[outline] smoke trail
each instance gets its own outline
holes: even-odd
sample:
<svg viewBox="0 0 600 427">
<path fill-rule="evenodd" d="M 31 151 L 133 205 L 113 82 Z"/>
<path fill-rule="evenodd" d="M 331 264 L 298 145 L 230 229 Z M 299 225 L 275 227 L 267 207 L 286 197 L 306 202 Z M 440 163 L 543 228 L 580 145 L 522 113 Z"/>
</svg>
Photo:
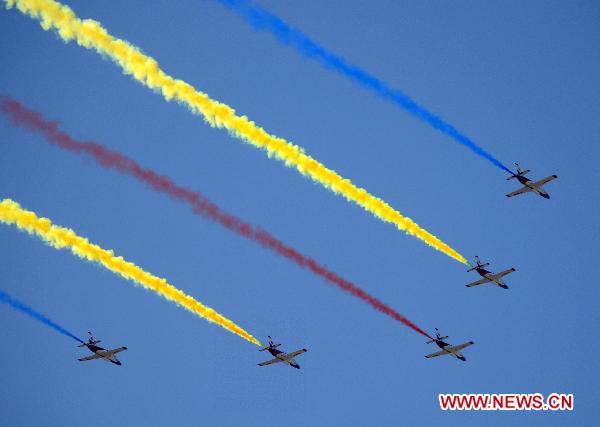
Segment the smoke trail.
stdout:
<svg viewBox="0 0 600 427">
<path fill-rule="evenodd" d="M 198 315 L 257 345 L 262 345 L 255 338 L 230 320 L 224 317 L 211 308 L 207 307 L 168 283 L 165 279 L 154 276 L 134 264 L 114 255 L 112 251 L 103 249 L 99 246 L 92 244 L 86 239 L 77 235 L 73 230 L 53 225 L 49 219 L 39 217 L 33 212 L 22 209 L 19 204 L 9 199 L 4 199 L 0 204 L 0 222 L 14 225 L 21 230 L 38 236 L 51 246 L 57 249 L 69 248 L 74 255 L 83 259 L 101 264 L 109 270 L 148 289 Z"/>
<path fill-rule="evenodd" d="M 276 16 L 247 0 L 215 0 L 219 3 L 238 14 L 255 29 L 268 31 L 281 43 L 292 47 L 303 56 L 319 63 L 326 68 L 333 70 L 346 77 L 352 81 L 386 99 L 441 132 L 449 136 L 456 141 L 503 170 L 512 173 L 509 169 L 491 154 L 478 145 L 468 137 L 438 116 L 425 109 L 400 90 L 392 88 L 388 84 L 355 65 L 349 63 L 343 58 L 327 50 L 312 40 L 298 29 L 293 28 Z"/>
<path fill-rule="evenodd" d="M 465 258 L 452 248 L 380 199 L 368 193 L 365 189 L 359 188 L 346 179 L 309 156 L 299 147 L 281 138 L 271 135 L 244 116 L 238 116 L 231 107 L 213 100 L 184 81 L 175 79 L 161 70 L 156 60 L 144 54 L 138 49 L 127 42 L 113 37 L 97 22 L 92 20 L 80 20 L 70 8 L 52 0 L 4 0 L 9 8 L 16 5 L 21 12 L 41 21 L 41 26 L 46 30 L 54 28 L 65 42 L 76 40 L 78 44 L 110 58 L 120 66 L 126 74 L 132 75 L 137 81 L 154 90 L 161 93 L 166 100 L 174 99 L 180 103 L 185 105 L 194 113 L 202 115 L 211 126 L 227 129 L 232 135 L 258 148 L 264 149 L 270 157 L 274 156 L 290 167 L 294 167 L 303 175 L 309 177 L 332 191 L 359 205 L 383 221 L 392 223 L 399 229 L 422 240 L 429 245 L 464 264 L 468 264 Z"/>
<path fill-rule="evenodd" d="M 24 303 L 11 297 L 11 296 L 0 290 L 0 302 L 7 304 L 16 309 L 28 315 L 54 329 L 64 335 L 82 343 L 84 342 L 79 338 L 51 320 L 42 314 L 36 311 L 29 307 Z"/>
<path fill-rule="evenodd" d="M 267 232 L 254 227 L 238 218 L 225 212 L 198 192 L 179 186 L 170 179 L 151 170 L 143 168 L 133 160 L 94 142 L 77 141 L 64 132 L 58 129 L 58 122 L 45 119 L 41 114 L 26 108 L 20 102 L 0 95 L 0 111 L 6 114 L 12 123 L 44 136 L 47 142 L 60 148 L 94 159 L 102 166 L 136 178 L 158 192 L 166 194 L 174 199 L 189 204 L 195 213 L 218 223 L 237 234 L 260 244 L 264 247 L 308 270 L 356 297 L 368 303 L 374 308 L 424 335 L 429 336 L 424 331 L 402 315 L 355 285 L 351 282 L 330 271 L 310 257 L 303 255 L 291 247 L 278 240 Z"/>
</svg>

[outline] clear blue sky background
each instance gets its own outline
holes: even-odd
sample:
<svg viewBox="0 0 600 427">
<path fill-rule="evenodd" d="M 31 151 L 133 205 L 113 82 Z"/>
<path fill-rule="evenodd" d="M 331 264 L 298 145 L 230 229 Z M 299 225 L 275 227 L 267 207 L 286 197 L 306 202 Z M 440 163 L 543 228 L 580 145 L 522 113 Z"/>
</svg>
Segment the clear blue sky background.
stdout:
<svg viewBox="0 0 600 427">
<path fill-rule="evenodd" d="M 0 10 L 0 91 L 62 122 L 64 129 L 76 138 L 96 140 L 203 193 L 225 209 L 263 227 L 385 301 L 427 330 L 439 326 L 452 343 L 474 340 L 465 363 L 449 358 L 426 360 L 423 355 L 435 350 L 419 335 L 287 261 L 191 213 L 189 208 L 151 191 L 132 180 L 46 145 L 41 138 L 13 128 L 1 117 L 0 193 L 156 273 L 225 314 L 262 339 L 271 334 L 289 350 L 307 346 L 300 372 L 282 366 L 256 367 L 265 357 L 255 347 L 95 265 L 50 248 L 10 227 L 0 226 L 1 287 L 81 336 L 91 329 L 108 346 L 128 345 L 120 367 L 100 362 L 79 363 L 76 342 L 5 306 L 0 307 L 0 413 L 4 425 L 256 425 L 275 422 L 287 425 L 416 425 L 595 424 L 598 413 L 598 252 L 600 96 L 600 7 L 596 1 L 416 2 L 264 1 L 260 3 L 328 48 L 410 94 L 415 100 L 442 116 L 508 164 L 518 160 L 538 178 L 556 173 L 560 178 L 549 185 L 550 201 L 530 195 L 508 200 L 504 194 L 517 187 L 500 170 L 395 107 L 277 43 L 270 35 L 253 31 L 237 16 L 210 0 L 164 2 L 69 1 L 80 17 L 98 19 L 116 36 L 127 39 L 158 60 L 165 70 L 232 106 L 270 131 L 303 146 L 313 156 L 381 197 L 470 258 L 477 254 L 491 261 L 494 270 L 515 266 L 518 271 L 507 278 L 510 291 L 489 287 L 466 289 L 464 284 L 477 278 L 462 266 L 305 179 L 263 153 L 205 125 L 202 120 L 129 79 L 112 63 L 74 44 L 67 45 L 15 10 Z M 509 393 L 514 392 L 575 393 L 574 413 L 442 413 L 437 404 L 437 393 Z"/>
</svg>

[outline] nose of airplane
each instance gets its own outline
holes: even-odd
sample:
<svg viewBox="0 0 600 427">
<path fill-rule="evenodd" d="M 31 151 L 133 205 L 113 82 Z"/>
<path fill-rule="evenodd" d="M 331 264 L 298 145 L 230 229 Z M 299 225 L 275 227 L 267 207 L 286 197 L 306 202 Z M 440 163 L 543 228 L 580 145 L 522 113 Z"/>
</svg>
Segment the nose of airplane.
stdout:
<svg viewBox="0 0 600 427">
<path fill-rule="evenodd" d="M 550 196 L 547 194 L 541 194 L 542 196 L 543 197 L 547 199 L 550 199 Z"/>
</svg>

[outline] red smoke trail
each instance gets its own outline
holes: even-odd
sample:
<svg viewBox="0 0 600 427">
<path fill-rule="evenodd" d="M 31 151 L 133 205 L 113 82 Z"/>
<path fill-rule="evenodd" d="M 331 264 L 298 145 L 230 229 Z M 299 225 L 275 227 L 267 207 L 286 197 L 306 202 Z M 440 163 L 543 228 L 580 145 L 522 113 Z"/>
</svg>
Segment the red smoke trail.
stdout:
<svg viewBox="0 0 600 427">
<path fill-rule="evenodd" d="M 0 100 L 0 111 L 6 114 L 12 123 L 33 132 L 43 135 L 50 144 L 80 154 L 90 156 L 103 166 L 137 178 L 157 191 L 164 193 L 173 198 L 187 203 L 192 207 L 193 212 L 217 222 L 237 234 L 252 240 L 305 268 L 322 278 L 368 303 L 374 308 L 401 322 L 421 334 L 431 339 L 429 335 L 416 325 L 399 313 L 364 291 L 351 282 L 328 270 L 313 259 L 302 254 L 277 239 L 264 230 L 254 227 L 238 218 L 223 211 L 216 205 L 197 192 L 177 185 L 170 178 L 162 176 L 151 170 L 142 168 L 137 162 L 117 152 L 108 149 L 94 142 L 77 141 L 58 129 L 58 122 L 45 119 L 40 113 L 27 109 L 18 101 L 2 96 Z"/>
</svg>

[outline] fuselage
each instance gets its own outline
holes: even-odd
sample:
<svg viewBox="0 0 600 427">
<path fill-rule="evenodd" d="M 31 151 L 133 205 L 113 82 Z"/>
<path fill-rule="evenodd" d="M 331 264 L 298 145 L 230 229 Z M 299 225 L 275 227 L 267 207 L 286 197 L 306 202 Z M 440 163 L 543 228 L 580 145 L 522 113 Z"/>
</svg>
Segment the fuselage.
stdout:
<svg viewBox="0 0 600 427">
<path fill-rule="evenodd" d="M 484 277 L 489 280 L 493 283 L 505 289 L 509 289 L 507 285 L 503 283 L 501 279 L 496 279 L 492 273 L 482 267 L 476 267 L 475 269 L 480 276 Z"/>
<path fill-rule="evenodd" d="M 448 352 L 447 347 L 452 347 L 451 345 L 439 339 L 435 339 L 435 342 L 438 347 L 446 351 L 451 355 L 462 361 L 466 361 L 466 358 L 459 352 L 461 351 L 449 351 Z"/>
<path fill-rule="evenodd" d="M 102 359 L 115 364 L 117 365 L 121 365 L 121 362 L 113 355 L 107 357 L 106 354 L 107 350 L 103 348 L 93 344 L 85 344 L 85 345 L 91 352 L 96 354 L 102 357 Z"/>
<path fill-rule="evenodd" d="M 535 192 L 539 195 L 547 199 L 551 198 L 550 197 L 546 192 L 541 189 L 541 185 L 537 186 L 535 186 L 531 185 L 531 180 L 528 178 L 522 175 L 516 175 L 516 177 L 521 184 L 529 188 Z"/>
<path fill-rule="evenodd" d="M 488 274 L 491 274 L 491 272 L 487 270 L 482 267 L 476 267 L 475 269 L 479 275 L 480 274 L 483 278 L 484 277 L 488 278 L 487 277 Z"/>
<path fill-rule="evenodd" d="M 295 361 L 294 359 L 287 359 L 284 357 L 285 353 L 281 351 L 274 348 L 268 348 L 269 353 L 283 362 L 288 364 L 293 367 L 297 369 L 301 368 L 300 367 Z"/>
</svg>

